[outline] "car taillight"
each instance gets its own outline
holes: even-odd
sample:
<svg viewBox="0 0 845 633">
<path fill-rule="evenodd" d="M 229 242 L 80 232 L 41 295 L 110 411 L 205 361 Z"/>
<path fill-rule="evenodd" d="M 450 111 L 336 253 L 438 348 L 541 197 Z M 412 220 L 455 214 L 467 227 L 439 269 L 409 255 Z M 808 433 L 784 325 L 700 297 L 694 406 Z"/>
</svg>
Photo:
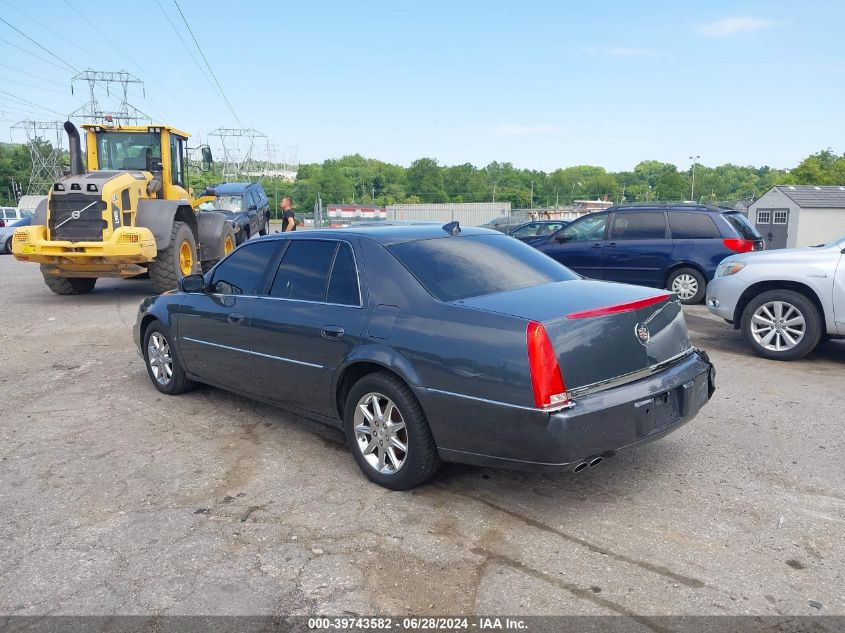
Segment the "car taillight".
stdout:
<svg viewBox="0 0 845 633">
<path fill-rule="evenodd" d="M 750 251 L 754 250 L 754 240 L 738 239 L 734 239 L 724 239 L 723 242 L 726 248 L 738 253 L 750 252 Z"/>
<path fill-rule="evenodd" d="M 540 323 L 532 321 L 528 323 L 526 335 L 529 365 L 536 408 L 547 409 L 566 405 L 569 401 L 561 371 L 554 351 L 544 326 Z"/>
</svg>

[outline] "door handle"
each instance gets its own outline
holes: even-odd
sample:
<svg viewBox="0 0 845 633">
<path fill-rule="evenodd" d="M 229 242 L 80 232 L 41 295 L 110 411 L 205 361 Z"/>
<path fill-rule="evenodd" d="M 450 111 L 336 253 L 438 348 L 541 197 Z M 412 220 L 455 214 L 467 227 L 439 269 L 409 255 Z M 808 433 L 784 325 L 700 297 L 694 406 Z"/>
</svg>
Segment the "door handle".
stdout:
<svg viewBox="0 0 845 633">
<path fill-rule="evenodd" d="M 618 245 L 614 242 L 612 242 L 607 245 L 609 247 L 615 247 Z"/>
<path fill-rule="evenodd" d="M 602 244 L 600 243 L 595 243 L 590 247 L 594 249 L 602 248 Z"/>
<path fill-rule="evenodd" d="M 235 324 L 243 322 L 245 317 L 239 313 L 230 313 L 227 317 L 228 322 Z"/>
<path fill-rule="evenodd" d="M 321 334 L 324 338 L 331 339 L 339 339 L 343 337 L 345 332 L 344 328 L 338 326 L 326 325 L 321 328 Z"/>
</svg>

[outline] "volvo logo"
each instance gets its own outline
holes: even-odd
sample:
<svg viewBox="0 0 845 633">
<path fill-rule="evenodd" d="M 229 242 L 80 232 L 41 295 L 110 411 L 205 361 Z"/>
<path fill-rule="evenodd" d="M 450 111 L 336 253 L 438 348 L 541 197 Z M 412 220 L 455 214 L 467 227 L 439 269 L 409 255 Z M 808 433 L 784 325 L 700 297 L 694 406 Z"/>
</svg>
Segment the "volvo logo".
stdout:
<svg viewBox="0 0 845 633">
<path fill-rule="evenodd" d="M 646 345 L 650 339 L 650 333 L 648 328 L 645 323 L 638 323 L 635 327 L 635 335 L 637 339 L 642 345 Z"/>
<path fill-rule="evenodd" d="M 79 219 L 81 215 L 81 211 L 79 210 L 75 210 L 71 212 L 71 217 L 74 221 Z"/>
</svg>

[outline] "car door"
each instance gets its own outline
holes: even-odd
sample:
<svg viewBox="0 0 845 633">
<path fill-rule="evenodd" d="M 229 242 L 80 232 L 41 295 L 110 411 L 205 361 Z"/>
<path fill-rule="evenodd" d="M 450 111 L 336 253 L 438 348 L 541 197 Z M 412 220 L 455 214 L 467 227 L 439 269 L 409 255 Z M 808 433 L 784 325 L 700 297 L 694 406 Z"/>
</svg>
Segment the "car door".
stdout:
<svg viewBox="0 0 845 633">
<path fill-rule="evenodd" d="M 249 326 L 257 305 L 257 293 L 261 290 L 263 279 L 271 274 L 270 265 L 282 243 L 278 240 L 249 242 L 239 248 L 220 263 L 207 276 L 207 290 L 202 293 L 187 293 L 178 313 L 176 330 L 179 350 L 187 371 L 200 379 L 254 394 L 248 339 Z"/>
<path fill-rule="evenodd" d="M 584 216 L 574 221 L 542 242 L 532 242 L 531 245 L 580 274 L 595 279 L 603 279 L 605 235 L 608 219 L 608 213 L 596 213 Z"/>
<path fill-rule="evenodd" d="M 257 311 L 250 330 L 250 347 L 253 369 L 263 396 L 273 401 L 330 417 L 338 417 L 331 389 L 336 369 L 359 343 L 364 316 L 358 271 L 353 245 L 350 240 L 292 239 L 280 262 L 268 296 L 259 300 Z"/>
<path fill-rule="evenodd" d="M 665 273 L 671 260 L 673 245 L 668 233 L 665 211 L 616 211 L 604 252 L 604 278 L 613 281 L 659 287 L 663 287 Z"/>
<path fill-rule="evenodd" d="M 249 223 L 250 235 L 257 235 L 260 227 L 258 212 L 258 197 L 255 188 L 247 190 L 245 197 L 245 205 Z"/>
</svg>

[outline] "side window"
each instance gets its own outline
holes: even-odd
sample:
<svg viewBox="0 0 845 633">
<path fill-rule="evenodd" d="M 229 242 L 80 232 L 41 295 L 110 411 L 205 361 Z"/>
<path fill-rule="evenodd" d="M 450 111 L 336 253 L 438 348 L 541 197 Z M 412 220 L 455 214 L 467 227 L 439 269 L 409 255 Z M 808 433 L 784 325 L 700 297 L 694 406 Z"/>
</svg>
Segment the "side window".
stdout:
<svg viewBox="0 0 845 633">
<path fill-rule="evenodd" d="M 605 227 L 608 219 L 605 213 L 600 215 L 589 215 L 575 221 L 567 226 L 561 233 L 569 241 L 592 241 L 604 239 Z"/>
<path fill-rule="evenodd" d="M 345 305 L 360 305 L 358 278 L 353 255 L 350 246 L 345 243 L 340 243 L 334 261 L 330 276 L 327 297 L 327 302 Z"/>
<path fill-rule="evenodd" d="M 713 219 L 707 214 L 687 212 L 673 212 L 669 211 L 669 221 L 672 237 L 675 239 L 712 239 L 721 237 L 720 233 Z"/>
<path fill-rule="evenodd" d="M 524 237 L 535 236 L 538 228 L 536 224 L 528 224 L 513 231 L 511 234 L 514 237 Z"/>
<path fill-rule="evenodd" d="M 211 292 L 221 294 L 246 295 L 253 295 L 258 292 L 261 281 L 278 246 L 278 241 L 262 241 L 244 245 L 230 255 L 214 269 L 213 276 L 209 285 Z"/>
<path fill-rule="evenodd" d="M 311 301 L 325 301 L 326 297 L 329 274 L 338 243 L 333 241 L 309 240 L 292 240 L 280 264 L 270 292 L 270 296 L 281 298 Z"/>
<path fill-rule="evenodd" d="M 619 240 L 634 240 L 657 239 L 665 238 L 666 230 L 665 214 L 661 212 L 627 212 L 625 213 L 616 213 L 610 239 Z"/>
</svg>

